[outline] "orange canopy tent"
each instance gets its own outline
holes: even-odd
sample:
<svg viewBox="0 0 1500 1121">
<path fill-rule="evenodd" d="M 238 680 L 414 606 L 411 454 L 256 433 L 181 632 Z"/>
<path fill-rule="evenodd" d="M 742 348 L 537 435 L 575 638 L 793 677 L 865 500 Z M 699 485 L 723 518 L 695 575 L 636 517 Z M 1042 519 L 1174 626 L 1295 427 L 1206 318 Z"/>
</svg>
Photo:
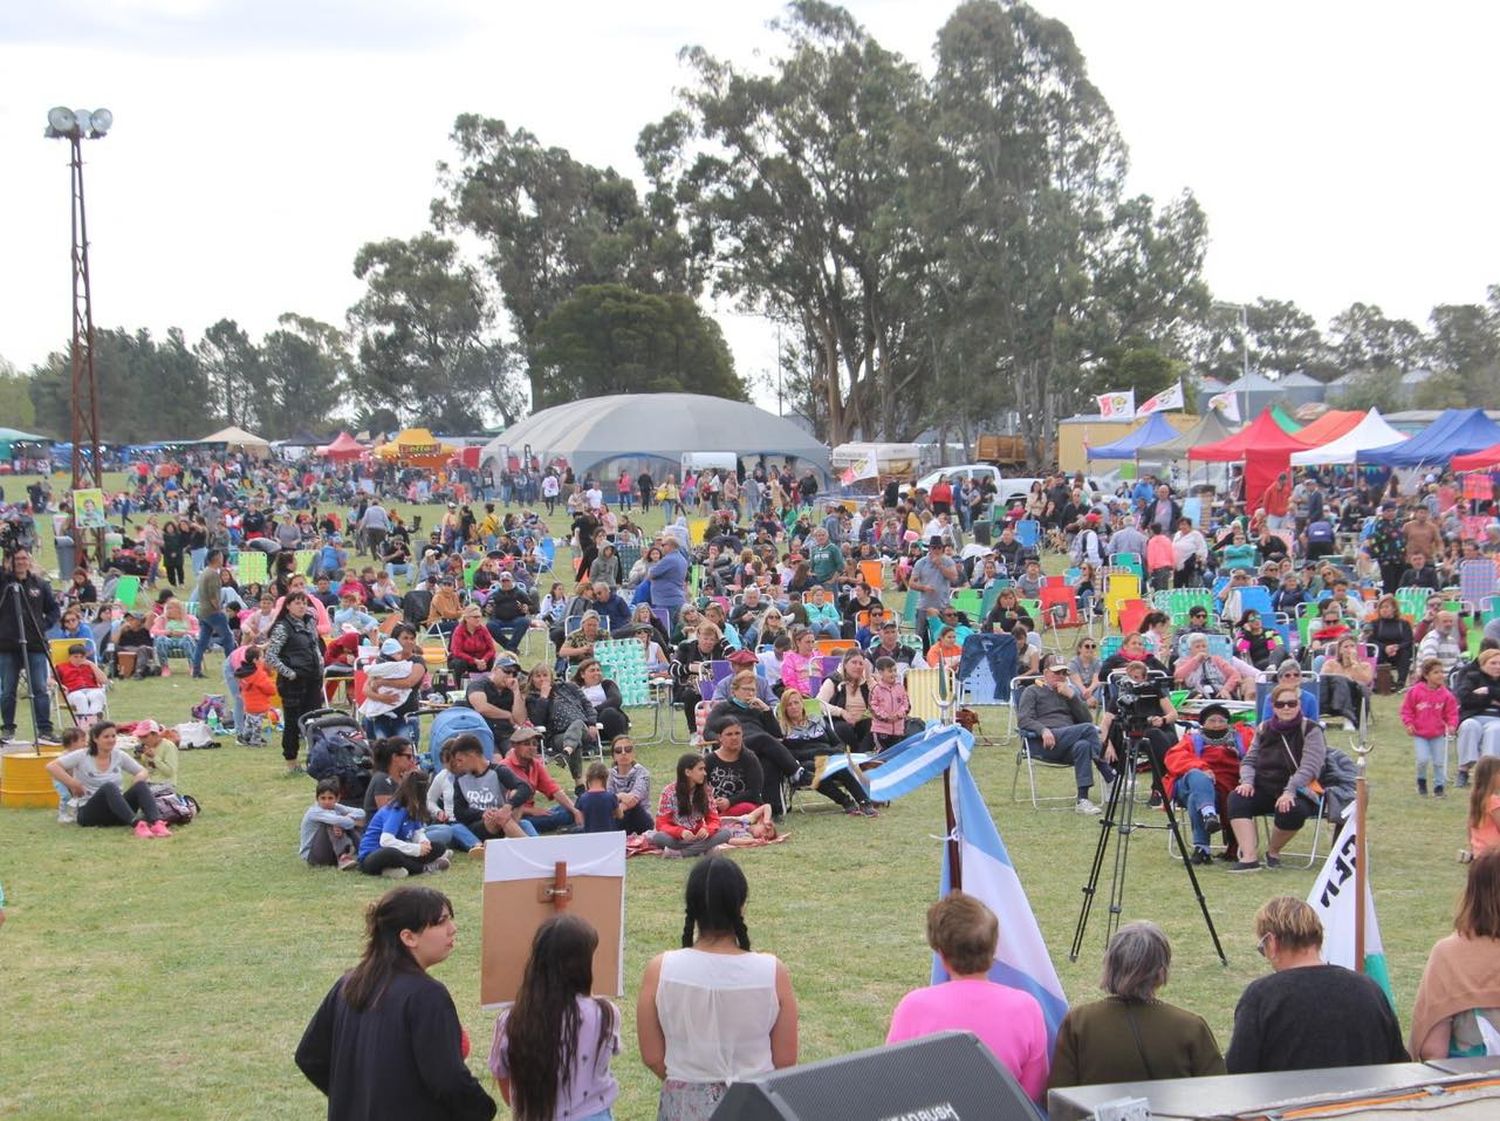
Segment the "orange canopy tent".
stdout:
<svg viewBox="0 0 1500 1121">
<path fill-rule="evenodd" d="M 1295 433 L 1296 438 L 1309 447 L 1317 447 L 1339 438 L 1357 426 L 1367 416 L 1364 410 L 1343 411 L 1329 410 Z"/>
</svg>

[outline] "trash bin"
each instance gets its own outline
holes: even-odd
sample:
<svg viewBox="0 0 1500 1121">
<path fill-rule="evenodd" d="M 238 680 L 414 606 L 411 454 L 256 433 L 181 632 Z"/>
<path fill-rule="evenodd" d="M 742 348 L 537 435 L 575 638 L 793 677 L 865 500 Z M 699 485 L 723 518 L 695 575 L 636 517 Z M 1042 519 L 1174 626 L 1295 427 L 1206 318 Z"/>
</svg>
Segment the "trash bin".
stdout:
<svg viewBox="0 0 1500 1121">
<path fill-rule="evenodd" d="M 56 549 L 59 577 L 65 581 L 69 580 L 73 571 L 77 565 L 77 547 L 73 538 L 65 534 L 54 537 L 54 543 Z"/>
</svg>

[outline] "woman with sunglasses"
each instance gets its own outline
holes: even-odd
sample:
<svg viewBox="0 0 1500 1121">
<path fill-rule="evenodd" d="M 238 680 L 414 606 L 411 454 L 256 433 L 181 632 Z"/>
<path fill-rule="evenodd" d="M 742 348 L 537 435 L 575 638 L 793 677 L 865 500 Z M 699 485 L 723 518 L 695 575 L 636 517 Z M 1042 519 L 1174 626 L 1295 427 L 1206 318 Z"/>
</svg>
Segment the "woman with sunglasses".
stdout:
<svg viewBox="0 0 1500 1121">
<path fill-rule="evenodd" d="M 1092 705 L 1096 703 L 1096 695 L 1100 687 L 1099 672 L 1101 661 L 1098 655 L 1098 641 L 1091 637 L 1085 636 L 1079 639 L 1075 648 L 1075 656 L 1069 660 L 1067 667 L 1069 675 L 1075 688 L 1079 689 L 1086 703 Z"/>
<path fill-rule="evenodd" d="M 1255 817 L 1273 813 L 1274 826 L 1266 855 L 1266 867 L 1279 867 L 1281 851 L 1318 806 L 1310 789 L 1322 771 L 1327 749 L 1323 731 L 1315 721 L 1303 717 L 1301 688 L 1291 684 L 1280 684 L 1272 692 L 1270 717 L 1258 727 L 1254 739 L 1241 764 L 1239 785 L 1230 793 L 1228 810 L 1240 858 L 1230 871 L 1251 872 L 1260 870 Z"/>
</svg>

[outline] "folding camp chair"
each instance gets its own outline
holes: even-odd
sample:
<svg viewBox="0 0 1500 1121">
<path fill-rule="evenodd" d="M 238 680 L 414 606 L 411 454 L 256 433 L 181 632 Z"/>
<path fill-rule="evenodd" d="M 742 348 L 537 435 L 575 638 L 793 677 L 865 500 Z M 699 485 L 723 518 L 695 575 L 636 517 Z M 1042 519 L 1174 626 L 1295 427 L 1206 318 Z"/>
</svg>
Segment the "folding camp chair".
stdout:
<svg viewBox="0 0 1500 1121">
<path fill-rule="evenodd" d="M 1022 690 L 1034 686 L 1042 680 L 1036 676 L 1026 676 L 1012 679 L 1012 728 L 1019 740 L 1011 791 L 1011 802 L 1027 801 L 1018 796 L 1019 782 L 1023 769 L 1027 776 L 1029 801 L 1034 810 L 1042 809 L 1042 803 L 1063 802 L 1071 805 L 1077 801 L 1077 791 L 1071 776 L 1074 770 L 1072 763 L 1055 763 L 1033 757 L 1026 736 L 1013 726 L 1013 716 Z M 1069 772 L 1069 794 L 1063 795 L 1043 795 L 1038 793 L 1037 782 L 1037 769 Z"/>
<path fill-rule="evenodd" d="M 660 708 L 652 704 L 649 678 L 645 658 L 645 650 L 640 641 L 634 638 L 604 640 L 594 643 L 594 656 L 599 660 L 606 679 L 613 681 L 619 690 L 623 706 L 627 708 L 651 707 L 654 722 L 649 738 L 654 741 L 659 734 L 660 722 Z"/>
<path fill-rule="evenodd" d="M 1087 628 L 1088 633 L 1093 634 L 1093 618 L 1084 619 L 1080 616 L 1075 588 L 1065 585 L 1045 585 L 1040 589 L 1039 608 L 1043 618 L 1038 621 L 1039 626 L 1050 627 L 1056 641 L 1061 642 L 1060 630 L 1067 629 Z"/>
<path fill-rule="evenodd" d="M 1022 548 L 1030 552 L 1039 554 L 1041 543 L 1041 523 L 1033 519 L 1022 519 L 1015 524 L 1016 539 Z"/>
<path fill-rule="evenodd" d="M 66 711 L 75 728 L 80 726 L 77 714 L 69 701 L 56 672 L 57 667 L 67 662 L 69 658 L 68 649 L 75 644 L 85 645 L 91 663 L 97 664 L 97 648 L 92 639 L 78 638 L 48 639 L 48 655 L 53 671 L 49 676 L 49 686 L 54 698 L 54 704 L 62 711 Z M 106 689 L 104 709 L 95 717 L 96 721 L 109 719 L 108 687 L 100 686 Z"/>
<path fill-rule="evenodd" d="M 139 576 L 130 575 L 118 577 L 113 589 L 113 599 L 127 610 L 135 609 L 139 595 L 141 580 Z"/>
<path fill-rule="evenodd" d="M 884 578 L 884 564 L 878 560 L 865 560 L 860 562 L 858 567 L 862 578 L 878 595 L 882 589 Z"/>
<path fill-rule="evenodd" d="M 941 720 L 953 714 L 956 698 L 956 684 L 953 673 L 945 667 L 914 667 L 906 673 L 903 683 L 911 703 L 910 712 L 911 717 L 925 721 Z"/>
</svg>

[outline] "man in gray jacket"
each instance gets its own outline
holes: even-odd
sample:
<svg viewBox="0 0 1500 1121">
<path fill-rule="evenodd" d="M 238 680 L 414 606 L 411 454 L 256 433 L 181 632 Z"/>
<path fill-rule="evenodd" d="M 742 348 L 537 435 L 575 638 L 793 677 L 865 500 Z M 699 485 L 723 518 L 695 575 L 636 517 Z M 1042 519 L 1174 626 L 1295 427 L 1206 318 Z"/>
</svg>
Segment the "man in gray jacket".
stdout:
<svg viewBox="0 0 1500 1121">
<path fill-rule="evenodd" d="M 1096 760 L 1104 783 L 1113 782 L 1114 770 L 1102 759 L 1102 746 L 1098 729 L 1092 722 L 1091 715 L 1078 690 L 1070 684 L 1065 664 L 1055 659 L 1044 668 L 1041 680 L 1023 690 L 1017 703 L 1017 723 L 1026 749 L 1033 758 L 1050 763 L 1074 765 L 1077 788 L 1076 812 L 1096 816 L 1101 810 L 1088 796 L 1093 782 L 1092 773 Z"/>
</svg>

